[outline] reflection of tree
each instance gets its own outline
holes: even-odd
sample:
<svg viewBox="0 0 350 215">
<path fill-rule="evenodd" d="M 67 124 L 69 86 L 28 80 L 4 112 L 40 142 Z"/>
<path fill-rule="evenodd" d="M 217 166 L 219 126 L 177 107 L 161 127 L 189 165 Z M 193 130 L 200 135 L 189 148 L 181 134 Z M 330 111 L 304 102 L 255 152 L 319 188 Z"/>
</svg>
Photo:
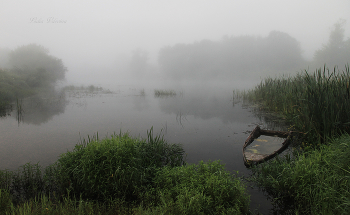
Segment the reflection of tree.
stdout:
<svg viewBox="0 0 350 215">
<path fill-rule="evenodd" d="M 53 116 L 58 115 L 65 112 L 65 108 L 68 103 L 66 99 L 64 91 L 56 92 L 54 91 L 52 92 L 38 95 L 18 101 L 16 105 L 16 114 L 13 115 L 16 117 L 18 122 L 21 122 L 31 124 L 39 125 L 47 122 L 53 118 Z"/>
<path fill-rule="evenodd" d="M 239 106 L 232 107 L 232 104 L 229 97 L 226 98 L 218 96 L 212 95 L 196 94 L 190 95 L 186 94 L 186 95 L 182 97 L 178 97 L 180 96 L 163 99 L 159 99 L 159 104 L 161 111 L 170 114 L 175 114 L 177 122 L 182 125 L 184 119 L 186 122 L 188 116 L 200 117 L 201 119 L 220 118 L 224 123 L 233 122 L 239 122 L 246 123 L 246 114 L 236 114 L 241 112 L 246 112 L 246 110 L 242 110 Z M 235 108 L 234 114 L 233 114 L 233 108 Z"/>
<path fill-rule="evenodd" d="M 12 106 L 10 105 L 3 105 L 5 106 L 0 106 L 0 117 L 4 117 L 9 116 L 12 111 Z"/>
</svg>

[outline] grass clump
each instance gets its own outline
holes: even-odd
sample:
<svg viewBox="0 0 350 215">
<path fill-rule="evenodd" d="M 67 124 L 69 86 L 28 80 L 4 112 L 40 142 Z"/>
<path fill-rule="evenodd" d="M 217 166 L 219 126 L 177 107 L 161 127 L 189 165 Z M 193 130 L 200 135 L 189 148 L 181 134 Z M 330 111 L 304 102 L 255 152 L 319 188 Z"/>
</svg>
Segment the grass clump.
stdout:
<svg viewBox="0 0 350 215">
<path fill-rule="evenodd" d="M 152 185 L 152 180 L 159 168 L 166 166 L 179 166 L 184 163 L 183 156 L 184 152 L 180 145 L 172 144 L 167 144 L 160 136 L 154 137 L 151 129 L 147 140 L 135 138 L 131 138 L 127 133 L 116 135 L 112 135 L 110 138 L 99 141 L 96 139 L 89 142 L 77 145 L 72 152 L 67 152 L 60 157 L 57 163 L 59 170 L 59 177 L 63 185 L 63 190 L 69 189 L 71 193 L 76 196 L 82 195 L 83 198 L 106 200 L 112 198 L 120 198 L 129 201 L 140 201 L 140 195 L 147 187 Z"/>
<path fill-rule="evenodd" d="M 329 144 L 324 144 L 317 149 L 297 154 L 293 160 L 288 156 L 278 159 L 270 161 L 268 163 L 257 166 L 254 170 L 255 174 L 253 179 L 261 186 L 262 186 L 278 199 L 290 199 L 294 201 L 294 211 L 303 214 L 350 214 L 350 135 L 345 134 L 339 138 L 334 140 Z"/>
<path fill-rule="evenodd" d="M 220 161 L 209 162 L 205 163 L 203 161 L 196 165 L 190 165 L 177 167 L 173 168 L 167 167 L 158 172 L 154 180 L 156 187 L 148 191 L 143 195 L 144 202 L 156 202 L 157 206 L 146 210 L 142 210 L 143 214 L 247 214 L 249 210 L 249 197 L 246 193 L 245 188 L 241 181 L 236 177 L 224 169 L 224 165 L 220 164 Z"/>
<path fill-rule="evenodd" d="M 323 142 L 328 138 L 344 132 L 350 132 L 350 100 L 350 78 L 349 65 L 342 71 L 335 70 L 330 72 L 328 68 L 319 69 L 311 74 L 306 71 L 298 74 L 294 77 L 268 78 L 264 80 L 254 89 L 244 94 L 244 97 L 247 99 L 260 102 L 264 108 L 281 114 L 293 125 L 296 130 L 301 131 L 307 134 L 307 140 L 311 143 Z"/>
<path fill-rule="evenodd" d="M 154 96 L 157 97 L 171 97 L 176 96 L 176 92 L 173 90 L 163 90 L 155 89 L 154 92 Z"/>
</svg>

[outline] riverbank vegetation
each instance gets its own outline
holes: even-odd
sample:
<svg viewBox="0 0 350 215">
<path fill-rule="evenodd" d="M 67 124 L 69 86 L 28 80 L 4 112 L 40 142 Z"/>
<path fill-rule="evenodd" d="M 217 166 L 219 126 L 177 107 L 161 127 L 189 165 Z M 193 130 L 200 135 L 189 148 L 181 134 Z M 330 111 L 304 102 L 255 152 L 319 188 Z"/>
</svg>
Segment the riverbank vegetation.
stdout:
<svg viewBox="0 0 350 215">
<path fill-rule="evenodd" d="M 37 164 L 26 164 L 16 171 L 0 170 L 0 210 L 6 214 L 110 214 L 228 214 L 247 214 L 249 210 L 249 197 L 246 193 L 244 184 L 237 176 L 227 172 L 222 164 L 218 161 L 187 165 L 184 160 L 184 151 L 180 144 L 167 144 L 161 136 L 153 136 L 152 128 L 148 133 L 148 139 L 132 138 L 126 133 L 115 134 L 108 138 L 99 140 L 97 136 L 83 140 L 72 151 L 62 154 L 56 163 L 45 168 Z"/>
<path fill-rule="evenodd" d="M 284 76 L 277 78 L 267 78 L 250 91 L 243 93 L 243 97 L 258 104 L 259 109 L 263 109 L 271 111 L 286 119 L 292 130 L 300 134 L 300 145 L 295 145 L 294 153 L 287 155 L 257 166 L 253 170 L 254 174 L 252 178 L 269 193 L 273 195 L 275 200 L 284 210 L 284 214 L 350 214 L 350 159 L 350 135 L 350 116 L 349 112 L 350 106 L 350 75 L 348 64 L 344 70 L 340 71 L 336 69 L 330 72 L 327 68 L 319 69 L 312 73 L 305 71 L 294 76 Z"/>
<path fill-rule="evenodd" d="M 305 71 L 292 77 L 288 76 L 284 76 L 275 78 L 267 78 L 253 89 L 244 93 L 243 97 L 248 100 L 260 103 L 260 108 L 275 112 L 283 116 L 293 127 L 293 129 L 304 133 L 309 144 L 316 144 L 326 141 L 328 137 L 332 137 L 343 132 L 350 132 L 350 96 L 350 77 L 349 66 L 346 66 L 345 70 L 340 71 L 335 68 L 332 72 L 325 67 L 322 70 L 321 68 L 312 73 Z"/>
<path fill-rule="evenodd" d="M 321 146 L 315 150 L 309 150 L 299 154 L 293 158 L 288 156 L 270 161 L 262 165 L 257 166 L 254 170 L 254 180 L 267 191 L 275 197 L 275 201 L 284 204 L 285 214 L 289 211 L 290 214 L 349 214 L 350 210 L 350 135 L 344 134 L 343 136 Z"/>
</svg>

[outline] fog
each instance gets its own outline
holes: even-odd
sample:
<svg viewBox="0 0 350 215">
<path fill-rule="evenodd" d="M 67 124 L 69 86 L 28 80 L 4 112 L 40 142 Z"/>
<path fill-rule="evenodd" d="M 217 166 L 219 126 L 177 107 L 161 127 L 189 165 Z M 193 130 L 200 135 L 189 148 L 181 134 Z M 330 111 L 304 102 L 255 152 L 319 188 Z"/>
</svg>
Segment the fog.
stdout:
<svg viewBox="0 0 350 215">
<path fill-rule="evenodd" d="M 287 1 L 271 0 L 261 1 L 257 0 L 193 1 L 162 1 L 158 0 L 142 1 L 73 1 L 69 2 L 55 1 L 10 1 L 0 0 L 0 49 L 5 50 L 12 50 L 21 46 L 34 43 L 47 48 L 50 54 L 60 59 L 67 68 L 66 84 L 89 84 L 106 85 L 132 83 L 126 80 L 156 80 L 160 82 L 175 79 L 181 83 L 195 79 L 203 81 L 214 80 L 224 80 L 229 83 L 231 79 L 246 79 L 250 76 L 262 77 L 271 70 L 268 66 L 263 69 L 260 63 L 252 66 L 249 62 L 257 62 L 269 49 L 264 50 L 263 44 L 267 44 L 272 32 L 278 32 L 290 41 L 295 40 L 296 50 L 304 58 L 286 69 L 282 66 L 277 68 L 282 72 L 290 72 L 308 68 L 316 50 L 321 49 L 328 41 L 330 32 L 335 23 L 342 19 L 346 21 L 343 26 L 346 40 L 350 35 L 350 2 L 346 0 L 333 0 Z M 236 49 L 237 44 L 230 49 L 228 43 L 244 44 L 243 39 L 250 39 L 249 44 L 254 40 L 254 48 L 265 52 L 254 57 L 250 52 L 245 53 L 246 61 L 240 66 L 233 62 L 229 64 L 229 59 L 223 62 L 219 60 L 230 50 Z M 177 54 L 196 52 L 202 53 L 201 44 L 208 55 L 199 59 L 196 64 L 180 69 L 184 62 L 172 60 L 176 67 L 170 68 L 168 64 L 161 61 L 161 51 L 168 50 L 168 56 L 177 52 L 177 47 L 187 47 Z M 230 75 L 226 77 L 230 64 L 236 72 L 234 76 Z M 187 81 L 186 75 L 189 70 L 194 71 L 192 79 Z M 285 56 L 279 56 L 278 62 L 290 60 Z M 6 67 L 4 58 L 1 58 L 0 67 Z M 175 76 L 176 71 L 185 75 L 180 78 Z M 213 68 L 202 73 L 209 65 Z M 237 51 L 246 50 L 244 45 Z M 269 75 L 277 74 L 277 70 Z M 276 60 L 269 63 L 274 65 Z M 250 64 L 249 68 L 243 66 Z M 209 64 L 203 66 L 203 62 Z M 211 65 L 221 65 L 216 67 Z"/>
</svg>

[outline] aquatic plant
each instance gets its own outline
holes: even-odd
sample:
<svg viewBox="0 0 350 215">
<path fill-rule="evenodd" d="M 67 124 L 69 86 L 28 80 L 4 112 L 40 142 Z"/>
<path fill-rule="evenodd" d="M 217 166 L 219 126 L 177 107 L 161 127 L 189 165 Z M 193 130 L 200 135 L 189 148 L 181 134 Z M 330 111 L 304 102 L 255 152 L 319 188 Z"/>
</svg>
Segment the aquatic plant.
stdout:
<svg viewBox="0 0 350 215">
<path fill-rule="evenodd" d="M 161 90 L 155 89 L 154 92 L 154 96 L 157 97 L 169 97 L 176 96 L 176 92 L 173 90 Z"/>
<path fill-rule="evenodd" d="M 282 114 L 293 125 L 296 130 L 306 133 L 309 142 L 313 143 L 315 139 L 319 142 L 324 142 L 329 137 L 345 132 L 350 132 L 350 100 L 350 77 L 349 66 L 346 66 L 345 70 L 341 71 L 336 70 L 330 71 L 325 67 L 317 70 L 311 74 L 307 71 L 300 73 L 293 77 L 288 76 L 284 76 L 277 78 L 267 78 L 252 90 L 243 93 L 244 98 L 251 101 L 260 102 L 260 108 L 264 108 Z"/>
<path fill-rule="evenodd" d="M 84 85 L 78 86 L 72 85 L 68 85 L 63 88 L 63 90 L 70 91 L 81 91 L 89 93 L 97 92 L 101 92 L 105 90 L 101 87 L 98 87 L 93 85 L 85 86 Z"/>
</svg>

